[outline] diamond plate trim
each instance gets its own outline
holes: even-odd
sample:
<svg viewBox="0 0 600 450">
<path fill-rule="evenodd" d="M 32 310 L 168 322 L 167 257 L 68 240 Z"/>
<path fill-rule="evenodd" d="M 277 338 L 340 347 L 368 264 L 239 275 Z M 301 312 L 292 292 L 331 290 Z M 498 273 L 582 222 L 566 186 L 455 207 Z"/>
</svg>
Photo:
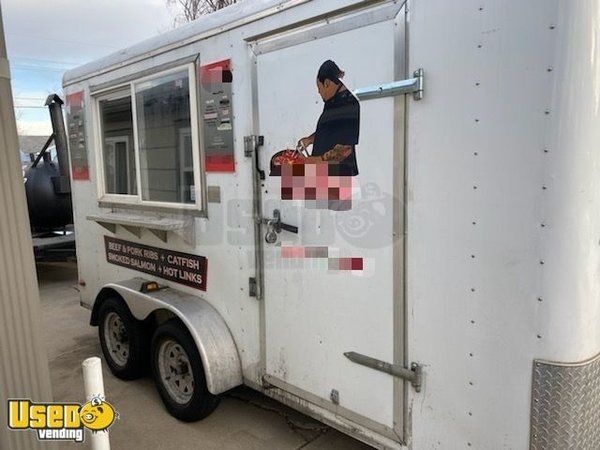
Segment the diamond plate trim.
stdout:
<svg viewBox="0 0 600 450">
<path fill-rule="evenodd" d="M 580 363 L 569 364 L 535 360 L 533 366 L 530 449 L 535 450 L 563 450 L 567 449 L 588 450 L 600 450 L 600 353 L 591 359 Z"/>
</svg>

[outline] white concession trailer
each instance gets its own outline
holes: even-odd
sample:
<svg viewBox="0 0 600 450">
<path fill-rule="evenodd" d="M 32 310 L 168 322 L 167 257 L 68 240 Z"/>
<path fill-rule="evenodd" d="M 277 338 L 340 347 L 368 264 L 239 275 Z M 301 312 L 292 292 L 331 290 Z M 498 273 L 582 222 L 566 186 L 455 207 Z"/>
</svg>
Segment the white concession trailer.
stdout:
<svg viewBox="0 0 600 450">
<path fill-rule="evenodd" d="M 187 421 L 204 418 L 217 406 L 219 395 L 243 383 L 378 448 L 599 449 L 600 436 L 600 1 L 535 0 L 524 2 L 502 0 L 246 0 L 194 22 L 75 69 L 65 74 L 74 215 L 82 306 L 89 308 L 109 367 L 120 378 L 134 379 L 150 364 L 161 396 L 170 414 Z M 313 132 L 324 106 L 315 83 L 319 66 L 330 58 L 346 72 L 342 82 L 360 106 L 360 138 L 354 150 L 360 175 L 351 177 L 331 173 L 334 164 L 292 164 L 293 173 L 274 174 L 271 157 Z M 330 200 L 344 197 L 352 205 L 337 209 Z"/>
</svg>

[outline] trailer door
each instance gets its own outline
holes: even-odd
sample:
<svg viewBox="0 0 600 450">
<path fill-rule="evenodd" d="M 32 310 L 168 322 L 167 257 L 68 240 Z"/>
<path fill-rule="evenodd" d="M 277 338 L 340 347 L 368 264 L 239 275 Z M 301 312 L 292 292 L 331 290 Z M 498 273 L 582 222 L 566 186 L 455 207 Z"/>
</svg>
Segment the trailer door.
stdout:
<svg viewBox="0 0 600 450">
<path fill-rule="evenodd" d="M 316 80 L 317 70 L 324 61 L 332 58 L 345 73 L 344 82 L 351 90 L 403 79 L 404 41 L 404 14 L 397 9 L 391 19 L 375 21 L 369 13 L 363 15 L 376 23 L 366 23 L 346 30 L 318 38 L 304 39 L 296 33 L 253 44 L 256 56 L 257 106 L 260 135 L 265 136 L 259 159 L 266 176 L 262 184 L 262 218 L 274 218 L 278 209 L 281 223 L 299 227 L 296 233 L 281 228 L 274 243 L 264 242 L 264 351 L 266 379 L 269 383 L 359 424 L 396 438 L 402 429 L 403 383 L 389 374 L 350 361 L 344 353 L 355 352 L 383 361 L 403 365 L 402 239 L 403 207 L 396 195 L 402 196 L 403 172 L 404 97 L 388 97 L 360 102 L 360 125 L 359 144 L 355 147 L 359 175 L 348 179 L 329 177 L 293 176 L 291 184 L 281 176 L 270 174 L 271 156 L 282 149 L 295 149 L 298 139 L 313 133 L 324 105 L 317 91 Z M 331 192 L 334 198 L 348 187 L 352 183 L 352 201 L 349 209 L 323 198 L 323 191 Z M 319 36 L 323 30 L 317 29 L 311 36 Z M 263 224 L 263 238 L 269 227 Z"/>
</svg>

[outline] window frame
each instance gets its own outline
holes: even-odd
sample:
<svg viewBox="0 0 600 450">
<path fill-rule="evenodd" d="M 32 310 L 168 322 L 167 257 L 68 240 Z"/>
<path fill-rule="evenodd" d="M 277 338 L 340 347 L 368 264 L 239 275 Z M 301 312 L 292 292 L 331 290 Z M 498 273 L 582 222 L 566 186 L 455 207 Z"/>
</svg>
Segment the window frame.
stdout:
<svg viewBox="0 0 600 450">
<path fill-rule="evenodd" d="M 195 62 L 190 62 L 144 76 L 138 78 L 134 78 L 127 82 L 96 92 L 92 94 L 92 104 L 94 120 L 95 135 L 97 186 L 97 199 L 99 203 L 143 207 L 139 209 L 154 209 L 185 210 L 205 213 L 206 209 L 205 200 L 205 176 L 202 163 L 203 155 L 203 150 L 198 119 L 198 109 L 199 105 L 196 66 Z M 190 123 L 192 147 L 192 159 L 195 199 L 193 203 L 162 202 L 161 201 L 143 200 L 142 193 L 136 96 L 135 85 L 175 73 L 182 72 L 187 69 L 188 77 L 190 104 Z M 100 102 L 108 100 L 116 100 L 127 96 L 131 97 L 134 159 L 135 161 L 137 194 L 115 194 L 106 192 L 106 186 L 104 160 L 104 138 Z M 175 146 L 174 152 L 180 152 L 179 146 Z"/>
</svg>

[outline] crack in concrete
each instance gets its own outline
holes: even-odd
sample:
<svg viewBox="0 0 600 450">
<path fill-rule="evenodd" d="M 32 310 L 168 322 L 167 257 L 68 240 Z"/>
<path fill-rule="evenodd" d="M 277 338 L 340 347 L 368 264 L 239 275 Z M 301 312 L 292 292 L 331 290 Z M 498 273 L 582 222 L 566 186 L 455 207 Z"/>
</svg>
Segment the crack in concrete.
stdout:
<svg viewBox="0 0 600 450">
<path fill-rule="evenodd" d="M 301 445 L 294 450 L 299 450 L 309 445 L 318 439 L 326 434 L 330 429 L 331 428 L 326 428 L 328 429 L 324 429 L 318 434 L 311 439 L 307 439 L 306 442 Z"/>
<path fill-rule="evenodd" d="M 292 431 L 300 436 L 305 442 L 300 446 L 295 449 L 296 450 L 303 448 L 325 434 L 331 428 L 325 425 L 321 426 L 304 426 L 294 421 L 288 413 L 277 408 L 262 404 L 253 400 L 231 394 L 229 394 L 225 397 L 234 399 L 245 403 L 260 409 L 277 414 L 284 419 L 287 425 Z M 311 437 L 306 437 L 302 431 L 316 433 L 316 435 Z"/>
</svg>

